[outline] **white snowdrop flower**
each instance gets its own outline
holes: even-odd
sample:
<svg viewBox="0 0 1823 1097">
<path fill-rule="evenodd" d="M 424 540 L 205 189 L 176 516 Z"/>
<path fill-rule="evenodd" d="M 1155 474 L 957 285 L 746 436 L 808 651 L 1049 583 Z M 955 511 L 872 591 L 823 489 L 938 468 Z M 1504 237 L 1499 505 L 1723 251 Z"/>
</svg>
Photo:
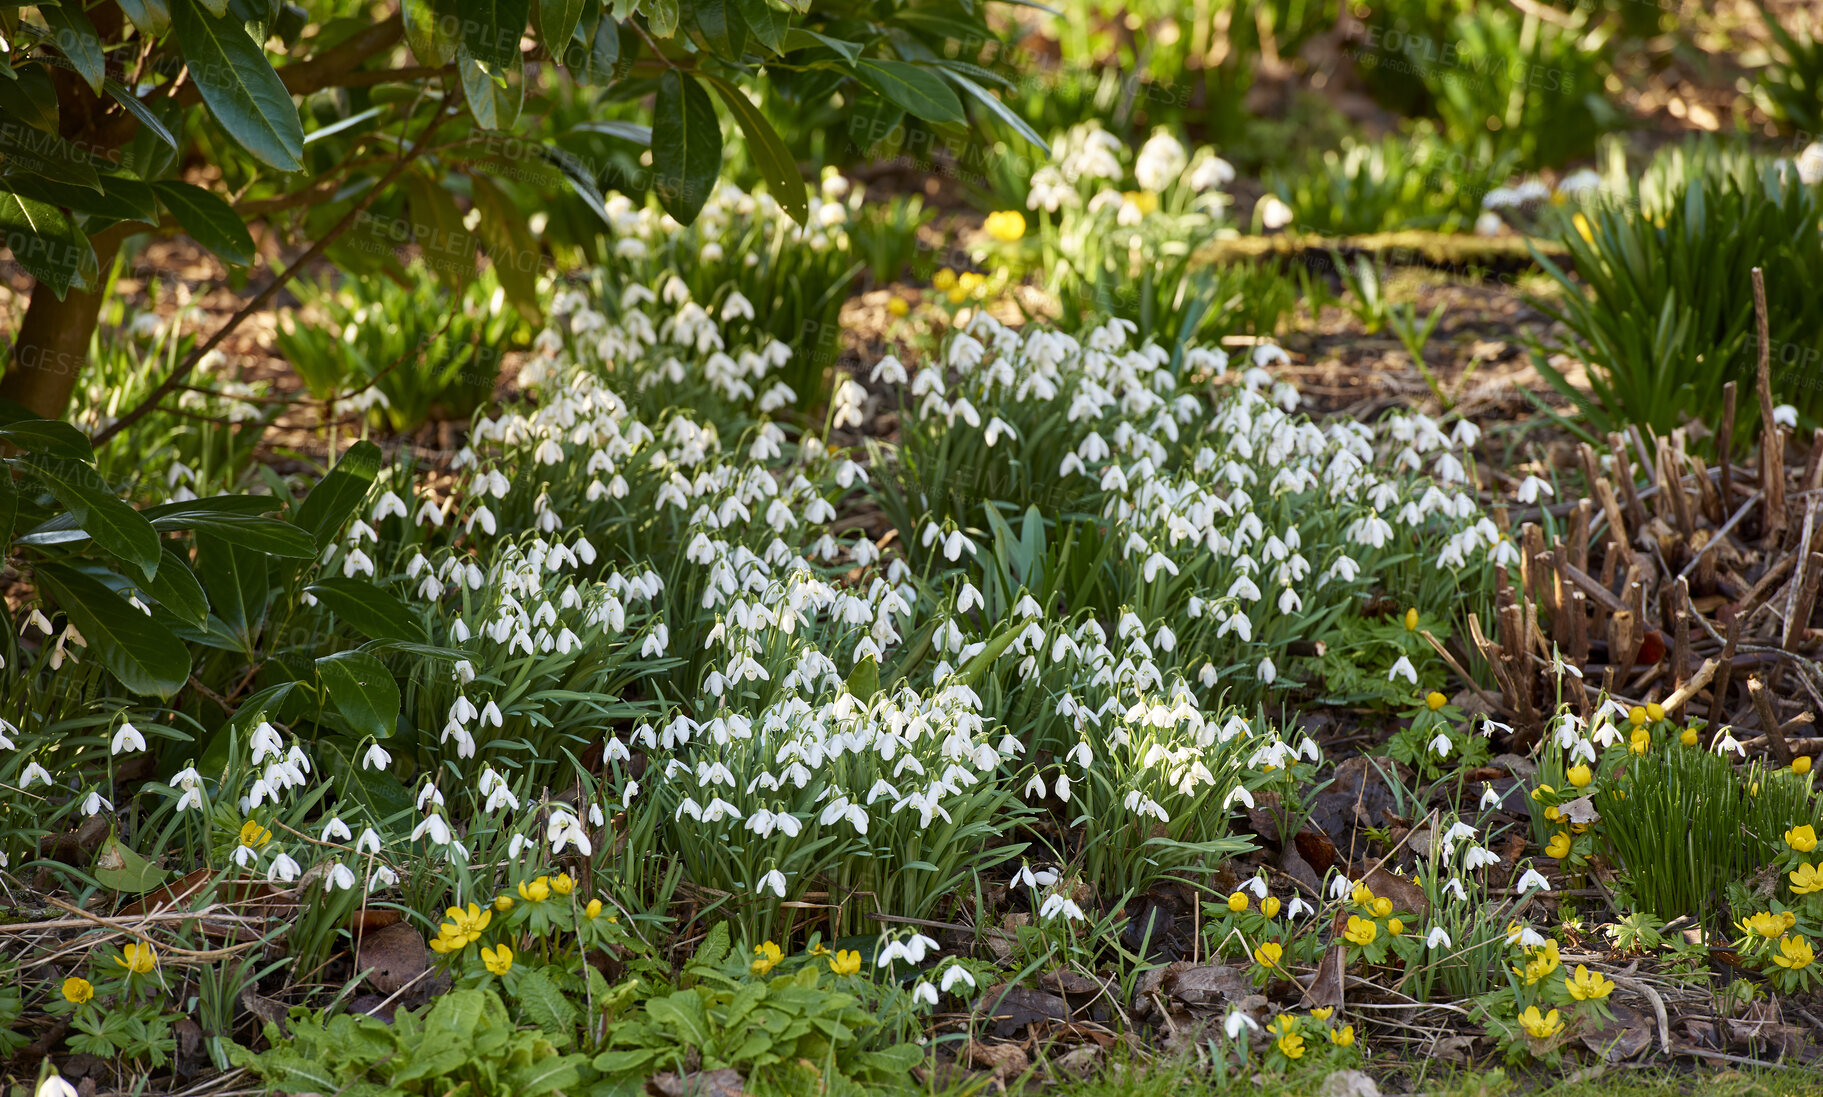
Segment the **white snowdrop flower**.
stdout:
<svg viewBox="0 0 1823 1097">
<path fill-rule="evenodd" d="M 252 763 L 256 766 L 269 756 L 279 756 L 283 754 L 283 740 L 269 722 L 261 721 L 256 727 L 250 741 L 252 756 Z"/>
<path fill-rule="evenodd" d="M 1531 927 L 1523 925 L 1516 925 L 1507 932 L 1506 939 L 1509 946 L 1516 946 L 1526 950 L 1545 947 L 1548 942 L 1546 938 Z"/>
<path fill-rule="evenodd" d="M 1418 677 L 1409 657 L 1401 655 L 1392 666 L 1386 679 L 1390 682 L 1400 677 L 1406 678 L 1411 685 L 1416 686 L 1418 682 Z"/>
<path fill-rule="evenodd" d="M 1329 897 L 1333 900 L 1347 899 L 1352 893 L 1355 883 L 1343 875 L 1339 874 L 1332 880 L 1329 890 Z"/>
<path fill-rule="evenodd" d="M 1523 895 L 1532 889 L 1539 889 L 1539 891 L 1550 891 L 1551 884 L 1538 869 L 1526 869 L 1526 875 L 1519 878 L 1519 884 L 1513 884 L 1513 895 Z"/>
<path fill-rule="evenodd" d="M 435 785 L 427 782 L 421 789 L 416 800 L 416 810 L 424 811 L 427 803 L 433 803 L 440 807 L 444 805 L 444 797 Z"/>
<path fill-rule="evenodd" d="M 1733 736 L 1731 728 L 1724 727 L 1722 735 L 1712 747 L 1718 755 L 1726 751 L 1732 751 L 1740 756 L 1745 757 L 1747 748 Z"/>
<path fill-rule="evenodd" d="M 1240 1039 L 1250 1032 L 1257 1032 L 1260 1028 L 1259 1024 L 1247 1014 L 1238 1009 L 1233 1009 L 1227 1014 L 1224 1024 L 1224 1033 L 1231 1039 Z"/>
<path fill-rule="evenodd" d="M 379 834 L 370 827 L 366 827 L 363 831 L 356 843 L 356 849 L 358 853 L 377 855 L 381 852 L 382 843 Z"/>
<path fill-rule="evenodd" d="M 1446 930 L 1441 926 L 1433 926 L 1426 938 L 1426 949 L 1435 950 L 1441 947 L 1447 949 L 1452 947 L 1452 941 Z"/>
<path fill-rule="evenodd" d="M 1442 757 L 1447 757 L 1452 745 L 1448 735 L 1444 733 L 1440 733 L 1429 742 L 1429 749 Z"/>
<path fill-rule="evenodd" d="M 1778 425 L 1794 429 L 1798 426 L 1798 409 L 1792 404 L 1780 404 L 1773 407 L 1773 421 Z"/>
<path fill-rule="evenodd" d="M 465 531 L 471 533 L 478 524 L 484 533 L 490 536 L 496 533 L 497 526 L 495 516 L 485 504 L 481 504 L 470 515 L 466 523 Z"/>
<path fill-rule="evenodd" d="M 953 987 L 959 983 L 965 984 L 970 988 L 975 988 L 977 984 L 975 979 L 960 962 L 953 962 L 945 971 L 941 981 L 941 991 L 946 994 L 951 993 Z"/>
<path fill-rule="evenodd" d="M 787 880 L 783 873 L 777 869 L 772 869 L 762 877 L 755 889 L 755 894 L 763 894 L 769 891 L 777 898 L 783 899 L 787 891 Z"/>
<path fill-rule="evenodd" d="M 936 988 L 927 981 L 919 981 L 915 987 L 912 996 L 914 1004 L 926 1004 L 934 1007 L 938 1004 L 939 996 Z"/>
<path fill-rule="evenodd" d="M 99 814 L 104 810 L 112 812 L 113 808 L 112 802 L 101 796 L 98 791 L 91 790 L 85 797 L 81 806 L 83 813 L 88 816 L 94 816 Z"/>
<path fill-rule="evenodd" d="M 79 1097 L 77 1088 L 64 1079 L 61 1074 L 53 1070 L 40 1081 L 35 1090 L 34 1097 Z M 141 314 L 136 320 L 152 314 Z"/>
<path fill-rule="evenodd" d="M 406 505 L 402 498 L 391 490 L 386 490 L 375 505 L 372 511 L 372 518 L 375 523 L 380 522 L 391 516 L 405 517 L 409 514 Z"/>
<path fill-rule="evenodd" d="M 1465 870 L 1473 871 L 1488 866 L 1500 864 L 1500 857 L 1488 848 L 1481 846 L 1472 846 L 1466 853 L 1464 859 Z"/>
<path fill-rule="evenodd" d="M 869 378 L 876 383 L 901 384 L 908 382 L 909 376 L 904 366 L 895 356 L 887 355 L 874 365 Z"/>
<path fill-rule="evenodd" d="M 1027 783 L 1023 791 L 1024 797 L 1041 799 L 1045 797 L 1047 790 L 1042 775 L 1035 773 Z"/>
<path fill-rule="evenodd" d="M 1456 843 L 1478 837 L 1478 831 L 1472 825 L 1459 821 L 1451 826 L 1444 834 L 1443 840 L 1447 848 L 1453 847 Z"/>
<path fill-rule="evenodd" d="M 1275 195 L 1268 194 L 1262 197 L 1256 206 L 1256 213 L 1263 227 L 1269 231 L 1276 231 L 1292 223 L 1295 219 L 1295 212 Z"/>
<path fill-rule="evenodd" d="M 1484 210 L 1478 214 L 1473 229 L 1474 233 L 1479 236 L 1490 237 L 1499 235 L 1504 226 L 1504 222 L 1498 213 L 1491 210 Z"/>
<path fill-rule="evenodd" d="M 370 577 L 374 576 L 374 565 L 370 558 L 359 549 L 351 546 L 344 557 L 342 569 L 344 578 L 351 578 L 357 573 L 366 575 Z"/>
<path fill-rule="evenodd" d="M 1264 900 L 1268 893 L 1268 884 L 1266 878 L 1262 875 L 1257 875 L 1241 885 L 1241 890 L 1251 891 L 1257 900 Z"/>
<path fill-rule="evenodd" d="M 1301 897 L 1293 897 L 1286 909 L 1288 918 L 1294 919 L 1304 914 L 1314 912 L 1314 908 Z"/>
<path fill-rule="evenodd" d="M 497 728 L 503 727 L 503 714 L 494 701 L 490 699 L 480 712 L 480 720 L 483 725 L 490 725 Z"/>
<path fill-rule="evenodd" d="M 592 843 L 578 818 L 567 811 L 558 810 L 552 812 L 547 825 L 547 837 L 553 855 L 562 853 L 565 848 L 572 845 L 583 856 L 591 856 L 593 851 Z"/>
<path fill-rule="evenodd" d="M 440 814 L 426 816 L 413 831 L 410 840 L 415 841 L 428 836 L 434 844 L 445 846 L 451 843 L 452 833 L 446 820 Z"/>
<path fill-rule="evenodd" d="M 268 881 L 288 883 L 295 881 L 302 871 L 298 863 L 287 854 L 280 852 L 274 858 L 268 868 L 266 875 Z"/>
<path fill-rule="evenodd" d="M 507 857 L 511 860 L 518 861 L 524 853 L 535 846 L 532 840 L 523 834 L 515 833 L 509 840 L 507 850 Z"/>
<path fill-rule="evenodd" d="M 370 745 L 363 755 L 362 764 L 363 768 L 383 771 L 390 767 L 393 757 L 377 742 Z"/>
<path fill-rule="evenodd" d="M 1597 756 L 1594 746 L 1590 741 L 1579 738 L 1571 748 L 1569 756 L 1572 764 L 1579 760 L 1594 763 Z"/>
<path fill-rule="evenodd" d="M 1077 903 L 1060 893 L 1052 892 L 1040 907 L 1039 916 L 1041 920 L 1046 921 L 1059 917 L 1072 921 L 1086 921 L 1086 916 Z"/>
<path fill-rule="evenodd" d="M 1276 680 L 1276 666 L 1271 658 L 1268 656 L 1261 659 L 1256 671 L 1256 677 L 1264 685 L 1270 685 Z"/>
<path fill-rule="evenodd" d="M 144 752 L 147 748 L 147 744 L 142 734 L 129 722 L 123 722 L 112 738 L 111 747 L 111 754 L 116 756 L 125 753 Z"/>
<path fill-rule="evenodd" d="M 1249 808 L 1253 808 L 1255 804 L 1254 798 L 1250 791 L 1243 786 L 1237 785 L 1225 798 L 1223 804 L 1224 811 L 1237 801 Z"/>
<path fill-rule="evenodd" d="M 426 525 L 441 529 L 444 521 L 444 511 L 430 499 L 425 499 L 414 516 L 415 524 Z"/>
<path fill-rule="evenodd" d="M 1459 902 L 1467 902 L 1468 896 L 1459 878 L 1452 877 L 1444 886 L 1443 891 L 1453 895 Z"/>
<path fill-rule="evenodd" d="M 1134 165 L 1134 178 L 1143 190 L 1156 193 L 1166 190 L 1188 168 L 1189 158 L 1183 146 L 1165 128 L 1159 128 L 1142 147 Z"/>
<path fill-rule="evenodd" d="M 1480 798 L 1478 807 L 1482 810 L 1497 806 L 1502 802 L 1501 794 L 1489 784 Z"/>
<path fill-rule="evenodd" d="M 247 868 L 257 863 L 259 855 L 257 851 L 250 847 L 243 844 L 238 846 L 232 854 L 232 858 L 238 867 Z"/>
<path fill-rule="evenodd" d="M 357 884 L 357 880 L 352 871 L 339 861 L 331 862 L 325 877 L 324 888 L 326 893 L 338 890 L 353 890 Z"/>
<path fill-rule="evenodd" d="M 1521 483 L 1516 492 L 1516 497 L 1521 503 L 1532 504 L 1537 502 L 1541 493 L 1547 496 L 1555 496 L 1555 491 L 1551 484 L 1547 481 L 1535 475 L 1528 475 Z"/>
<path fill-rule="evenodd" d="M 321 832 L 323 842 L 342 841 L 348 841 L 352 839 L 352 832 L 345 822 L 338 817 L 332 816 Z"/>
<path fill-rule="evenodd" d="M 383 891 L 396 885 L 399 881 L 397 874 L 387 866 L 382 865 L 377 868 L 370 877 L 367 883 L 367 890 L 371 892 Z"/>
</svg>

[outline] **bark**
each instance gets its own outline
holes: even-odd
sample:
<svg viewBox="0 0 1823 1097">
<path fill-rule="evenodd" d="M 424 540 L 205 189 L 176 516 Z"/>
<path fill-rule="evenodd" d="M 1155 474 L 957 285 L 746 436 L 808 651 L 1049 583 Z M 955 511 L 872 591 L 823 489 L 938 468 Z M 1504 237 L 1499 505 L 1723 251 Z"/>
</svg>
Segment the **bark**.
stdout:
<svg viewBox="0 0 1823 1097">
<path fill-rule="evenodd" d="M 70 289 L 60 301 L 48 286 L 35 285 L 0 385 L 0 399 L 19 403 L 41 418 L 60 419 L 66 414 L 77 380 L 86 363 L 105 293 Z M 113 263 L 123 234 L 113 227 L 91 237 L 103 282 Z"/>
</svg>

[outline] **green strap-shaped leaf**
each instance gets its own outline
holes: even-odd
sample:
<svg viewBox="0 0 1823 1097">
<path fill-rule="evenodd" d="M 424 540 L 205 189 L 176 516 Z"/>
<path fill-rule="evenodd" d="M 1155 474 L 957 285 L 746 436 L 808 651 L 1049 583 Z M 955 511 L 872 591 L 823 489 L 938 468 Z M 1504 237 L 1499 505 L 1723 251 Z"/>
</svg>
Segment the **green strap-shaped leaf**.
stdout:
<svg viewBox="0 0 1823 1097">
<path fill-rule="evenodd" d="M 113 494 L 91 465 L 79 461 L 31 455 L 21 463 L 36 475 L 74 518 L 78 527 L 87 532 L 99 547 L 139 569 L 148 580 L 155 575 L 161 558 L 159 537 L 149 521 L 131 506 Z"/>
<path fill-rule="evenodd" d="M 254 42 L 239 21 L 211 13 L 203 7 L 202 0 L 175 0 L 173 15 L 176 37 L 190 74 L 208 107 L 230 136 L 258 160 L 281 172 L 301 171 L 303 133 L 299 114 L 287 90 L 267 59 L 262 46 Z"/>
<path fill-rule="evenodd" d="M 706 78 L 734 116 L 748 138 L 749 151 L 757 167 L 783 210 L 800 226 L 808 223 L 807 188 L 795 158 L 773 127 L 741 90 L 713 76 Z"/>
<path fill-rule="evenodd" d="M 0 237 L 6 240 L 15 260 L 61 300 L 72 284 L 82 281 L 85 268 L 98 265 L 87 238 L 63 211 L 45 202 L 0 190 Z M 0 189 L 7 184 L 0 180 Z"/>
<path fill-rule="evenodd" d="M 303 529 L 313 538 L 317 551 L 325 548 L 368 494 L 381 466 L 382 454 L 379 447 L 363 439 L 350 446 L 329 473 L 305 498 L 296 513 L 294 524 Z"/>
<path fill-rule="evenodd" d="M 931 71 L 900 61 L 883 59 L 863 58 L 856 63 L 856 76 L 883 96 L 917 117 L 936 124 L 964 122 L 961 104 L 954 91 Z"/>
<path fill-rule="evenodd" d="M 87 652 L 132 693 L 170 698 L 187 682 L 191 665 L 188 649 L 170 630 L 137 609 L 98 580 L 75 570 L 42 564 L 34 569 L 34 578 L 69 617 L 88 644 Z"/>
<path fill-rule="evenodd" d="M 982 85 L 964 74 L 951 69 L 947 73 L 950 80 L 986 107 L 1028 142 L 1044 152 L 1048 156 L 1050 152 L 1049 146 L 1025 120 Z"/>
<path fill-rule="evenodd" d="M 689 224 L 695 220 L 710 193 L 721 168 L 722 137 L 713 104 L 697 79 L 673 69 L 665 72 L 659 79 L 653 118 L 653 166 L 655 190 L 663 207 L 679 222 Z"/>
<path fill-rule="evenodd" d="M 330 702 L 357 733 L 383 739 L 392 736 L 396 730 L 401 701 L 397 683 L 382 662 L 372 655 L 358 651 L 347 651 L 316 659 L 315 664 Z"/>
<path fill-rule="evenodd" d="M 241 266 L 250 266 L 256 258 L 254 243 L 242 220 L 222 198 L 201 187 L 177 181 L 157 181 L 151 185 L 159 199 L 193 240 L 229 263 Z"/>
<path fill-rule="evenodd" d="M 40 12 L 51 32 L 51 41 L 70 62 L 77 72 L 98 96 L 101 92 L 105 76 L 106 60 L 101 41 L 93 25 L 80 5 L 73 0 L 67 0 L 53 7 L 40 7 Z"/>
<path fill-rule="evenodd" d="M 306 592 L 316 598 L 322 606 L 367 637 L 378 640 L 429 643 L 429 634 L 417 616 L 392 591 L 363 580 L 351 578 L 328 578 L 306 587 Z"/>
</svg>

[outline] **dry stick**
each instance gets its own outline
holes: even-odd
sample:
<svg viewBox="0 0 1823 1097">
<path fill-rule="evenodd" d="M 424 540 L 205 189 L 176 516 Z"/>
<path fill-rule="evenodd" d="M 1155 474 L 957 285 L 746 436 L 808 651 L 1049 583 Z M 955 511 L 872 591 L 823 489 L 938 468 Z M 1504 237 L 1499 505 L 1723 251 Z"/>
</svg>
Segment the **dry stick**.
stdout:
<svg viewBox="0 0 1823 1097">
<path fill-rule="evenodd" d="M 1491 706 L 1498 706 L 1500 700 L 1482 689 L 1455 658 L 1428 629 L 1420 630 L 1421 636 L 1429 643 L 1446 662 L 1449 667 L 1463 680 L 1474 693 Z"/>
<path fill-rule="evenodd" d="M 1789 650 L 1794 649 L 1799 641 L 1803 639 L 1815 606 L 1820 582 L 1823 578 L 1823 554 L 1812 552 L 1807 557 L 1804 566 L 1802 587 L 1796 606 L 1788 619 L 1784 647 Z"/>
<path fill-rule="evenodd" d="M 1760 499 L 1763 493 L 1756 490 L 1704 544 L 1686 567 L 1679 572 L 1678 578 L 1687 578 L 1696 568 L 1698 564 L 1708 552 L 1721 542 L 1726 536 L 1750 511 L 1754 503 Z"/>
<path fill-rule="evenodd" d="M 1732 508 L 1732 478 L 1731 455 L 1732 437 L 1737 401 L 1737 382 L 1729 381 L 1723 387 L 1723 411 L 1719 429 L 1717 450 L 1720 467 L 1719 487 L 1723 513 L 1728 513 Z"/>
<path fill-rule="evenodd" d="M 1749 678 L 1747 685 L 1752 706 L 1760 721 L 1774 757 L 1782 767 L 1791 765 L 1792 755 L 1785 738 L 1780 723 L 1772 709 L 1768 689 L 1758 677 Z"/>
<path fill-rule="evenodd" d="M 1768 544 L 1776 544 L 1778 535 L 1783 533 L 1785 520 L 1783 464 L 1778 427 L 1775 421 L 1770 371 L 1770 345 L 1769 322 L 1762 268 L 1756 266 L 1751 270 L 1758 339 L 1756 385 L 1761 414 L 1761 488 L 1766 493 L 1765 528 L 1762 532 Z"/>
<path fill-rule="evenodd" d="M 1716 659 L 1706 659 L 1698 670 L 1684 683 L 1665 699 L 1661 706 L 1667 714 L 1675 714 L 1689 700 L 1702 691 L 1716 674 L 1719 665 Z"/>
<path fill-rule="evenodd" d="M 150 393 L 124 415 L 93 436 L 92 445 L 99 448 L 157 408 L 158 403 L 181 385 L 202 359 L 253 314 L 263 309 L 290 280 L 317 258 L 368 209 L 378 196 L 402 175 L 426 146 L 430 137 L 448 116 L 439 105 L 437 116 L 389 172 L 373 187 L 325 234 L 315 241 L 307 251 L 272 280 L 264 289 L 233 315 L 205 342 L 197 347 Z"/>
</svg>

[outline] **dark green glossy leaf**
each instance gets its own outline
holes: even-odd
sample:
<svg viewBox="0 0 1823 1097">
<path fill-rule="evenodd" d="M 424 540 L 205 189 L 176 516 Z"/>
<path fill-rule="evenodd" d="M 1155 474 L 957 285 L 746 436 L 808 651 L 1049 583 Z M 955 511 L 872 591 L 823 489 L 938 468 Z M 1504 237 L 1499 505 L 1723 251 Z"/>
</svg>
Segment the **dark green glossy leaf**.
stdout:
<svg viewBox="0 0 1823 1097">
<path fill-rule="evenodd" d="M 532 323 L 538 323 L 541 315 L 537 290 L 537 278 L 544 264 L 543 254 L 524 217 L 508 195 L 485 176 L 470 175 L 470 186 L 474 207 L 480 214 L 477 231 L 486 246 L 486 254 L 509 301 Z"/>
<path fill-rule="evenodd" d="M 67 0 L 55 6 L 40 7 L 40 12 L 51 32 L 51 42 L 64 55 L 95 94 L 101 94 L 105 73 L 106 61 L 101 42 L 92 23 L 78 2 Z"/>
<path fill-rule="evenodd" d="M 752 37 L 757 40 L 769 51 L 776 54 L 780 52 L 790 24 L 790 16 L 769 6 L 765 0 L 738 0 L 738 7 Z"/>
<path fill-rule="evenodd" d="M 72 285 L 84 280 L 84 269 L 98 265 L 86 236 L 63 211 L 47 203 L 0 190 L 0 236 L 6 239 L 14 259 L 29 273 L 61 299 Z"/>
<path fill-rule="evenodd" d="M 748 150 L 756 166 L 783 210 L 800 226 L 808 223 L 807 189 L 795 158 L 768 121 L 741 90 L 715 77 L 708 77 L 712 86 L 737 120 L 748 139 Z"/>
<path fill-rule="evenodd" d="M 520 41 L 528 24 L 529 0 L 468 0 L 462 7 L 462 40 L 473 58 L 491 71 L 501 71 L 516 64 L 520 54 Z"/>
<path fill-rule="evenodd" d="M 710 193 L 721 168 L 722 137 L 712 101 L 695 78 L 675 70 L 669 70 L 660 76 L 653 117 L 653 161 L 654 187 L 662 205 L 679 223 L 693 223 Z"/>
<path fill-rule="evenodd" d="M 347 651 L 316 659 L 316 665 L 329 699 L 335 708 L 357 733 L 384 740 L 395 732 L 401 701 L 398 685 L 383 663 L 371 654 L 357 651 Z"/>
<path fill-rule="evenodd" d="M 93 461 L 94 454 L 88 436 L 71 424 L 58 420 L 36 419 L 17 419 L 0 426 L 0 442 L 8 443 L 23 451 L 82 461 Z"/>
<path fill-rule="evenodd" d="M 170 27 L 171 17 L 168 0 L 119 0 L 121 9 L 133 23 L 144 35 L 154 38 L 162 36 Z"/>
<path fill-rule="evenodd" d="M 133 693 L 169 698 L 187 682 L 191 668 L 188 650 L 175 635 L 99 581 L 75 570 L 42 564 L 34 569 L 34 579 L 58 603 L 89 644 L 85 655 L 94 659 Z"/>
<path fill-rule="evenodd" d="M 320 604 L 347 624 L 371 639 L 429 644 L 429 636 L 420 619 L 392 591 L 361 579 L 349 578 L 327 578 L 305 588 Z"/>
<path fill-rule="evenodd" d="M 150 186 L 136 179 L 114 175 L 101 176 L 102 190 L 98 191 L 33 175 L 8 176 L 2 185 L 16 194 L 51 205 L 67 208 L 70 212 L 108 222 L 134 221 L 156 226 L 159 222 L 157 204 Z"/>
<path fill-rule="evenodd" d="M 210 110 L 230 136 L 259 161 L 281 172 L 301 171 L 303 131 L 296 106 L 259 45 L 249 37 L 240 21 L 206 10 L 201 0 L 175 0 L 173 14 L 176 37 L 190 73 Z"/>
<path fill-rule="evenodd" d="M 239 266 L 250 266 L 256 257 L 253 240 L 241 218 L 226 201 L 209 191 L 191 184 L 175 181 L 159 181 L 151 185 L 159 199 L 193 240 L 226 261 Z"/>
<path fill-rule="evenodd" d="M 552 57 L 561 59 L 566 56 L 587 5 L 586 0 L 536 0 L 536 20 L 539 31 L 541 44 Z"/>
<path fill-rule="evenodd" d="M 319 551 L 327 546 L 368 494 L 381 466 L 382 454 L 379 447 L 368 441 L 362 440 L 349 447 L 329 473 L 305 498 L 298 508 L 294 523 L 308 533 Z"/>
<path fill-rule="evenodd" d="M 195 537 L 196 551 L 196 570 L 205 589 L 215 618 L 224 626 L 241 651 L 251 653 L 265 620 L 270 592 L 267 558 L 263 554 L 237 546 L 208 533 L 197 533 Z"/>
<path fill-rule="evenodd" d="M 160 605 L 185 622 L 199 628 L 206 626 L 208 614 L 208 602 L 199 581 L 185 560 L 167 546 L 162 553 L 162 561 L 157 573 L 147 585 L 146 590 Z"/>
<path fill-rule="evenodd" d="M 0 79 L 0 110 L 12 115 L 26 124 L 47 134 L 54 135 L 58 134 L 59 110 L 55 88 L 44 65 L 30 65 L 19 68 L 15 80 Z"/>
<path fill-rule="evenodd" d="M 32 471 L 71 514 L 79 528 L 88 533 L 99 547 L 139 569 L 146 578 L 154 576 L 161 558 L 159 537 L 149 521 L 130 505 L 114 495 L 92 466 L 80 461 L 31 455 L 20 463 Z"/>
<path fill-rule="evenodd" d="M 863 82 L 911 114 L 932 123 L 960 123 L 964 121 L 961 104 L 954 91 L 930 70 L 895 60 L 865 58 L 856 63 L 856 74 Z"/>
</svg>

